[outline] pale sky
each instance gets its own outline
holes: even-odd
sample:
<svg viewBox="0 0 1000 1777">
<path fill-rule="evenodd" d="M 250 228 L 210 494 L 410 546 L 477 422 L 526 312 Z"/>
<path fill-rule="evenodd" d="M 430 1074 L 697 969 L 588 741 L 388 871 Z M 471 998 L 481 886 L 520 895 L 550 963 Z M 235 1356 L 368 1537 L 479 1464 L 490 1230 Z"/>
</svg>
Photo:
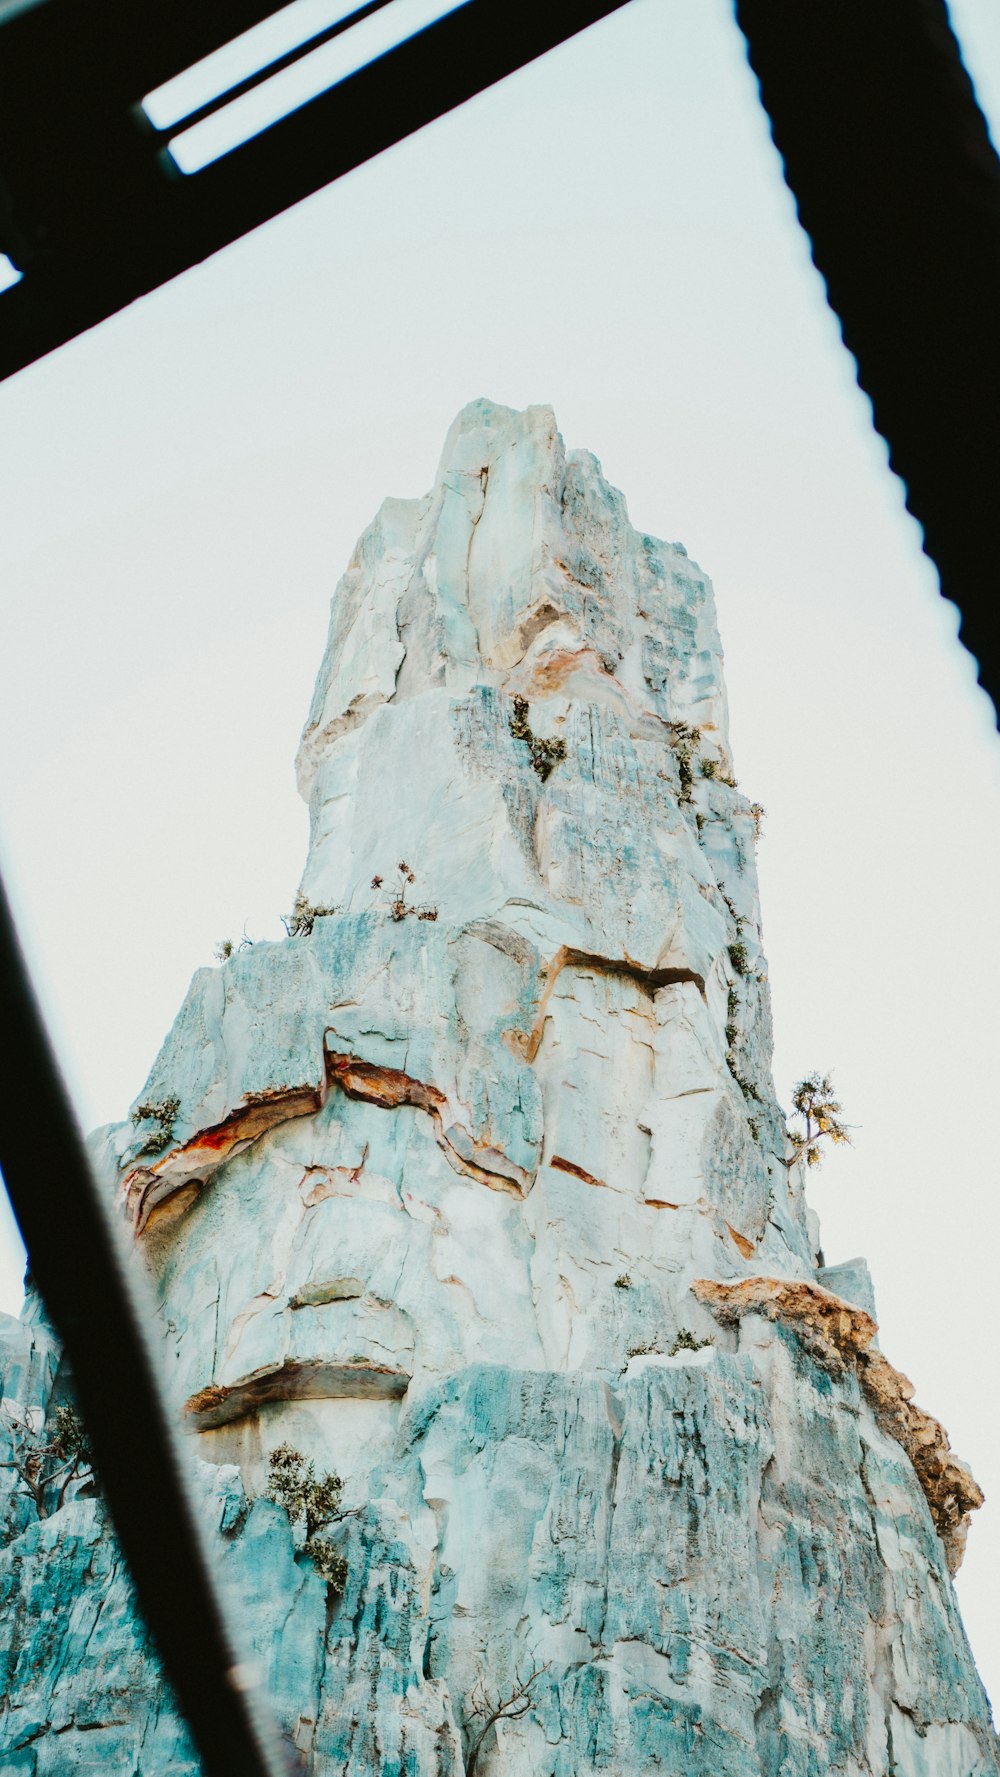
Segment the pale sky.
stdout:
<svg viewBox="0 0 1000 1777">
<path fill-rule="evenodd" d="M 1000 1698 L 1000 1437 L 994 1408 L 997 1046 L 1000 958 L 994 927 L 1000 862 L 1000 741 L 885 457 L 797 223 L 727 0 L 635 0 L 621 13 L 0 388 L 0 531 L 7 643 L 0 665 L 0 837 L 6 870 L 59 1050 L 85 1125 L 125 1115 L 191 978 L 223 935 L 279 936 L 305 854 L 306 824 L 291 765 L 324 641 L 329 598 L 356 538 L 384 496 L 427 491 L 449 421 L 469 398 L 552 403 L 568 445 L 594 449 L 642 529 L 683 542 L 714 580 L 726 657 L 737 775 L 768 811 L 759 864 L 776 1031 L 775 1079 L 783 1103 L 802 1072 L 832 1068 L 856 1141 L 809 1178 L 830 1262 L 864 1252 L 872 1266 L 884 1346 L 987 1489 L 958 1585 L 969 1634 L 988 1688 Z M 961 0 L 951 8 L 982 101 L 1000 141 L 1000 13 L 995 0 Z M 12 1232 L 1 1248 L 0 1307 L 18 1309 L 21 1260 Z"/>
</svg>

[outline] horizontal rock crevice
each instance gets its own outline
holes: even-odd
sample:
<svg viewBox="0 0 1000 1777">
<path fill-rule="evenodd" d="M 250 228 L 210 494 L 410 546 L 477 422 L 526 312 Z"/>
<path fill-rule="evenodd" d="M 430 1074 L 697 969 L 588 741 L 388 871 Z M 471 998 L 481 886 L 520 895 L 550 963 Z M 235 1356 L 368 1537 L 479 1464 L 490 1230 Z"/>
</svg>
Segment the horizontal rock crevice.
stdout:
<svg viewBox="0 0 1000 1777">
<path fill-rule="evenodd" d="M 195 1392 L 185 1403 L 185 1414 L 193 1429 L 200 1431 L 215 1429 L 256 1412 L 263 1405 L 278 1402 L 342 1398 L 395 1400 L 404 1396 L 411 1380 L 408 1372 L 392 1366 L 375 1364 L 369 1358 L 357 1357 L 342 1361 L 287 1359 L 275 1366 L 264 1366 L 228 1384 L 211 1384 Z"/>
<path fill-rule="evenodd" d="M 540 971 L 542 985 L 530 1030 L 526 1034 L 511 1032 L 511 1045 L 519 1048 L 529 1063 L 535 1060 L 541 1043 L 549 1000 L 563 969 L 570 968 L 631 980 L 651 997 L 666 987 L 686 983 L 693 984 L 704 999 L 706 989 L 704 978 L 688 967 L 644 966 L 627 957 L 614 957 L 563 945 Z"/>
<path fill-rule="evenodd" d="M 187 1187 L 193 1188 L 186 1194 L 182 1208 L 187 1208 L 208 1177 L 230 1158 L 288 1120 L 315 1114 L 324 1105 L 325 1083 L 315 1088 L 307 1086 L 279 1089 L 251 1096 L 219 1123 L 198 1131 L 193 1137 L 167 1152 L 162 1159 L 151 1167 L 133 1166 L 125 1172 L 121 1186 L 129 1218 L 136 1234 L 142 1234 L 153 1216 L 161 1224 L 170 1199 Z"/>
<path fill-rule="evenodd" d="M 531 1188 L 532 1176 L 494 1149 L 478 1143 L 459 1125 L 445 1126 L 443 1114 L 448 1102 L 438 1089 L 399 1070 L 364 1062 L 350 1054 L 327 1051 L 328 1078 L 349 1096 L 390 1110 L 407 1105 L 425 1112 L 431 1119 L 436 1141 L 454 1170 L 493 1189 L 524 1197 Z"/>
</svg>

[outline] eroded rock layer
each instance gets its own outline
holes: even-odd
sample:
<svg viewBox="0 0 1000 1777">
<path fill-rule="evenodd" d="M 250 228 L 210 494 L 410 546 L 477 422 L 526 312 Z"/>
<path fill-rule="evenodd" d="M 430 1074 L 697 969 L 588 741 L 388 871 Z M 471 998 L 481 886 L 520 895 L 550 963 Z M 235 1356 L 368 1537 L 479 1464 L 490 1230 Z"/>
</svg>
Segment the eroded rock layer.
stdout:
<svg viewBox="0 0 1000 1777">
<path fill-rule="evenodd" d="M 658 1769 L 672 1777 L 985 1777 L 1000 1770 L 989 1716 L 950 1586 L 979 1489 L 878 1347 L 864 1264 L 825 1271 L 770 1076 L 770 1016 L 754 861 L 756 812 L 734 782 L 712 588 L 682 548 L 636 532 L 593 456 L 565 451 L 548 408 L 517 413 L 476 401 L 457 418 L 428 498 L 384 503 L 333 597 L 330 636 L 298 758 L 312 838 L 289 935 L 199 972 L 129 1120 L 94 1145 L 156 1285 L 169 1385 L 188 1425 L 225 1575 L 289 1739 L 314 1777 L 583 1777 Z M 112 1769 L 158 1777 L 198 1768 L 159 1683 L 99 1501 L 84 1489 L 41 1519 L 13 1471 L 1 1471 L 9 1502 L 0 1584 L 4 1653 L 3 1767 L 36 1776 Z M 330 1582 L 305 1547 L 306 1527 L 264 1496 L 269 1453 L 285 1442 L 344 1479 L 341 1509 L 326 1531 L 345 1565 Z M 58 1355 L 34 1312 L 3 1335 L 7 1418 L 41 1417 L 60 1394 Z"/>
</svg>

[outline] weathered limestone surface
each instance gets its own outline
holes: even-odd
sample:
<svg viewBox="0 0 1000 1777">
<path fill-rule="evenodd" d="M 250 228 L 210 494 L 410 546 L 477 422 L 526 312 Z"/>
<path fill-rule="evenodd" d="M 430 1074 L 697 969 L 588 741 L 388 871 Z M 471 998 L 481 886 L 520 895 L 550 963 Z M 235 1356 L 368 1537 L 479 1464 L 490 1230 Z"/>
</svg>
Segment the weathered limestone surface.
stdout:
<svg viewBox="0 0 1000 1777">
<path fill-rule="evenodd" d="M 240 1622 L 247 1626 L 285 1731 L 314 1777 L 454 1777 L 472 1767 L 478 1688 L 494 1698 L 535 1667 L 529 1709 L 482 1740 L 477 1777 L 581 1777 L 657 1770 L 675 1777 L 985 1777 L 1000 1770 L 990 1719 L 949 1581 L 979 1489 L 878 1347 L 864 1262 L 825 1269 L 770 1079 L 770 1010 L 759 926 L 752 807 L 734 784 L 711 587 L 683 549 L 636 532 L 592 455 L 565 451 L 548 408 L 516 413 L 480 400 L 454 422 L 431 495 L 384 503 L 341 581 L 298 764 L 313 829 L 293 935 L 199 972 L 137 1102 L 168 1111 L 103 1132 L 94 1147 L 157 1286 L 166 1365 Z M 0 1556 L 4 1771 L 180 1774 L 198 1769 L 156 1674 L 99 1499 L 81 1494 L 43 1522 L 3 1469 L 8 1541 Z M 262 1495 L 269 1451 L 286 1440 L 345 1478 L 344 1511 L 331 1534 L 347 1558 L 347 1583 L 331 1597 L 284 1513 Z M 0 1327 L 7 1413 L 42 1412 L 66 1384 L 43 1319 Z"/>
</svg>

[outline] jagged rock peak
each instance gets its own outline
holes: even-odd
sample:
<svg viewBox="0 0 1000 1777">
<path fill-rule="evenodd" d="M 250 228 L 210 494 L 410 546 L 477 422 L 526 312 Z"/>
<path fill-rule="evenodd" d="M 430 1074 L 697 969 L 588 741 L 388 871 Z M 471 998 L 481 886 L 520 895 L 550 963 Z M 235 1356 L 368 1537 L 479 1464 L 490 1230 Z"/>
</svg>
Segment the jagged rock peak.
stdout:
<svg viewBox="0 0 1000 1777">
<path fill-rule="evenodd" d="M 362 536 L 333 601 L 329 639 L 299 754 L 300 781 L 307 796 L 327 745 L 385 703 L 435 689 L 469 692 L 474 685 L 492 685 L 529 697 L 581 695 L 631 716 L 700 723 L 724 749 L 727 739 L 720 653 L 711 588 L 683 549 L 632 530 L 623 496 L 606 482 L 596 457 L 585 451 L 566 452 L 550 408 L 533 406 L 520 414 L 480 399 L 463 409 L 449 432 L 433 489 L 423 500 L 388 499 Z"/>
<path fill-rule="evenodd" d="M 593 456 L 565 451 L 549 408 L 514 411 L 478 400 L 458 415 L 428 498 L 385 502 L 334 594 L 329 638 L 298 760 L 312 821 L 309 854 L 288 936 L 199 971 L 129 1119 L 97 1144 L 156 1289 L 168 1381 L 202 1458 L 199 1484 L 229 1585 L 285 1733 L 315 1777 L 788 1777 L 998 1777 L 996 1742 L 949 1581 L 979 1489 L 878 1346 L 871 1284 L 862 1260 L 826 1268 L 771 1079 L 771 1021 L 757 897 L 754 808 L 733 780 L 712 588 L 682 549 L 635 531 Z M 46 1516 L 6 1467 L 8 1544 L 0 1554 L 1 1764 L 27 1777 L 124 1770 L 142 1777 L 195 1777 L 196 1763 L 149 1656 L 100 1502 L 80 1494 Z M 0 1325 L 6 1409 L 39 1422 L 59 1397 L 58 1355 L 41 1321 Z M 265 1496 L 270 1455 L 286 1443 L 344 1480 L 317 1547 L 306 1520 Z"/>
<path fill-rule="evenodd" d="M 681 1291 L 699 1271 L 744 1273 L 749 1264 L 811 1277 L 816 1243 L 771 1081 L 769 1001 L 757 903 L 754 809 L 733 780 L 712 587 L 683 549 L 635 531 L 592 454 L 565 450 L 549 408 L 512 412 L 479 400 L 451 428 L 433 491 L 423 500 L 385 502 L 334 594 L 328 642 L 299 756 L 311 812 L 311 839 L 294 928 L 306 951 L 258 946 L 218 971 L 203 971 L 141 1097 L 180 1105 L 165 1153 L 125 1175 L 138 1226 L 183 1188 L 184 1205 L 237 1143 L 338 1093 L 409 1104 L 423 1111 L 450 1168 L 533 1202 L 510 1226 L 525 1232 L 563 1175 L 626 1194 L 646 1222 L 611 1242 L 621 1261 L 662 1268 L 662 1247 Z M 590 1360 L 614 1373 L 636 1315 L 607 1320 L 605 1286 L 588 1271 L 553 1297 L 512 1252 L 510 1275 L 529 1317 L 496 1325 L 480 1303 L 448 1363 L 486 1354 L 563 1367 Z M 574 1215 L 575 1243 L 603 1212 L 596 1197 Z M 583 1099 L 573 1075 L 585 1053 L 601 1063 Z M 536 1274 L 552 1233 L 531 1231 Z M 657 1319 L 675 1288 L 659 1278 Z M 417 1318 L 417 1357 L 430 1340 Z M 207 1039 L 192 1044 L 192 1019 Z"/>
</svg>

